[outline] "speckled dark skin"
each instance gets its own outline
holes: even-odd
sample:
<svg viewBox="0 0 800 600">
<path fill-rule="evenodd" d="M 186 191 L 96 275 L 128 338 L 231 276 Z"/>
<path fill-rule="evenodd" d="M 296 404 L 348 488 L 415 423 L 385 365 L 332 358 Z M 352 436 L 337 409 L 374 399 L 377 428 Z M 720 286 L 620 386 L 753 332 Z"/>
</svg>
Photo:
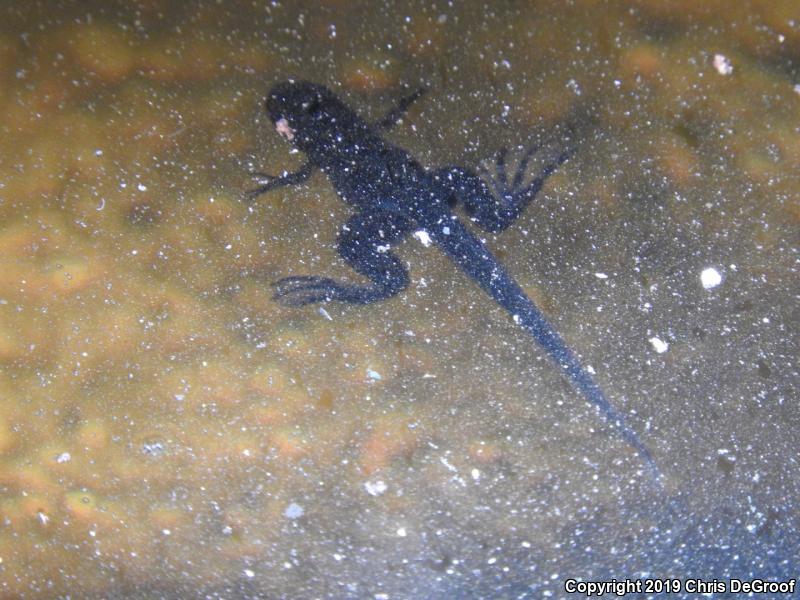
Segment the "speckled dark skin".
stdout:
<svg viewBox="0 0 800 600">
<path fill-rule="evenodd" d="M 555 157 L 528 183 L 523 183 L 533 147 L 524 155 L 513 177 L 505 176 L 505 151 L 499 154 L 495 166 L 496 176 L 486 182 L 473 171 L 455 166 L 428 172 L 404 150 L 385 141 L 380 132 L 391 127 L 420 93 L 405 98 L 377 124 L 369 125 L 327 88 L 309 82 L 289 81 L 274 85 L 267 100 L 267 113 L 279 132 L 308 158 L 301 170 L 276 177 L 258 174 L 261 186 L 250 193 L 251 198 L 277 187 L 296 184 L 306 180 L 316 167 L 326 174 L 341 198 L 357 210 L 338 233 L 338 253 L 355 270 L 368 278 L 370 285 L 357 285 L 319 276 L 288 277 L 275 282 L 275 299 L 285 305 L 294 306 L 331 301 L 365 304 L 388 298 L 404 290 L 410 282 L 406 267 L 387 247 L 420 229 L 427 233 L 431 241 L 496 301 L 547 351 L 573 384 L 614 424 L 624 439 L 639 452 L 656 481 L 661 477 L 649 452 L 546 319 L 488 248 L 456 216 L 452 208 L 460 202 L 474 224 L 490 232 L 501 232 L 515 220 L 535 196 L 547 178 L 569 157 L 566 151 Z"/>
</svg>

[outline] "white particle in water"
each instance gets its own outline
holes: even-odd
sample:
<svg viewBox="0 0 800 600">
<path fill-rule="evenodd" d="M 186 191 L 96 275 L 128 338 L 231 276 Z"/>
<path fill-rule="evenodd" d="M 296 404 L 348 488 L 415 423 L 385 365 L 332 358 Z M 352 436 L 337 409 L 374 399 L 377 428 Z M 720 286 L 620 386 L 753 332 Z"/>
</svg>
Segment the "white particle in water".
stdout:
<svg viewBox="0 0 800 600">
<path fill-rule="evenodd" d="M 722 278 L 721 274 L 717 270 L 712 267 L 710 267 L 703 270 L 700 275 L 701 283 L 704 289 L 711 289 L 720 285 Z"/>
<path fill-rule="evenodd" d="M 733 67 L 729 59 L 725 56 L 721 54 L 715 54 L 713 60 L 713 65 L 719 74 L 724 75 L 730 75 L 733 71 Z"/>
<path fill-rule="evenodd" d="M 288 518 L 293 520 L 301 517 L 304 513 L 303 507 L 298 504 L 293 502 L 288 505 L 284 512 L 284 516 Z"/>
<path fill-rule="evenodd" d="M 424 230 L 418 230 L 414 232 L 413 236 L 422 243 L 422 245 L 426 247 L 431 247 L 432 241 L 428 233 Z"/>
<path fill-rule="evenodd" d="M 653 347 L 658 354 L 663 353 L 667 351 L 669 346 L 668 344 L 657 337 L 651 337 L 649 340 Z"/>
<path fill-rule="evenodd" d="M 367 492 L 368 493 L 373 496 L 377 496 L 381 495 L 387 491 L 388 486 L 383 480 L 373 481 L 369 481 L 364 484 L 364 486 Z"/>
<path fill-rule="evenodd" d="M 453 472 L 457 472 L 457 468 L 450 463 L 446 458 L 446 457 L 442 456 L 441 458 L 440 456 L 440 461 L 449 471 Z"/>
</svg>

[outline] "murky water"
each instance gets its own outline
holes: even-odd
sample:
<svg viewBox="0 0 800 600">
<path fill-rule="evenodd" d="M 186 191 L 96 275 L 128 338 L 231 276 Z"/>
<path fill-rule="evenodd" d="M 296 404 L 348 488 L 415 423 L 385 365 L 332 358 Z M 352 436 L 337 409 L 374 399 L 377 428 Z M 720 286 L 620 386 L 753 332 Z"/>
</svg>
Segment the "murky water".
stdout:
<svg viewBox="0 0 800 600">
<path fill-rule="evenodd" d="M 695 577 L 788 580 L 798 573 L 798 260 L 800 208 L 800 17 L 795 2 L 565 2 L 449 3 L 292 2 L 171 4 L 144 0 L 130 3 L 9 2 L 0 9 L 0 589 L 4 597 L 532 598 L 568 596 L 564 581 Z M 579 122 L 577 148 L 510 230 L 484 238 L 572 347 L 645 442 L 665 476 L 665 492 L 655 491 L 639 458 L 575 391 L 527 335 L 433 247 L 412 238 L 395 249 L 412 270 L 411 288 L 392 300 L 367 306 L 283 307 L 272 300 L 271 282 L 288 275 L 317 274 L 358 280 L 335 253 L 335 235 L 350 213 L 323 175 L 246 203 L 248 172 L 295 170 L 304 160 L 276 134 L 262 110 L 269 86 L 292 76 L 327 84 L 368 120 L 376 120 L 412 89 L 428 90 L 387 137 L 431 168 L 451 164 L 475 167 L 508 146 L 513 157 L 566 122 Z"/>
</svg>

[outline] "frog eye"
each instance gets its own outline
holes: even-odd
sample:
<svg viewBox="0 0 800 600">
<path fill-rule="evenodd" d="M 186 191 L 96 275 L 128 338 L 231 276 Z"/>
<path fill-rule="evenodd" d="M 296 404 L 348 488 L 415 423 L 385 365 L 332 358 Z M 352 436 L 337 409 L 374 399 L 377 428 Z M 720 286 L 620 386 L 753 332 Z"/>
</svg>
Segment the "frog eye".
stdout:
<svg viewBox="0 0 800 600">
<path fill-rule="evenodd" d="M 321 98 L 317 96 L 312 101 L 302 103 L 301 107 L 305 113 L 311 115 L 315 115 L 319 113 L 321 109 Z"/>
</svg>

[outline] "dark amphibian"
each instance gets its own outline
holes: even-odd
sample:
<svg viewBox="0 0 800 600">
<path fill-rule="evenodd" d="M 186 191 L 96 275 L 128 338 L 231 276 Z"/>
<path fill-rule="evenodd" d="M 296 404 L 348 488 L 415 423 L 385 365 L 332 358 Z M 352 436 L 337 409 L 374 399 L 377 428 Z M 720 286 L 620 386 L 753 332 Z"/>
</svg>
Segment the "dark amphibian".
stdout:
<svg viewBox="0 0 800 600">
<path fill-rule="evenodd" d="M 404 150 L 384 140 L 381 133 L 391 128 L 421 93 L 406 97 L 377 124 L 367 123 L 323 85 L 291 80 L 273 86 L 266 103 L 267 112 L 278 133 L 306 155 L 307 161 L 298 171 L 277 176 L 255 174 L 260 186 L 249 193 L 252 198 L 278 187 L 302 183 L 318 168 L 327 176 L 342 199 L 356 210 L 338 234 L 338 253 L 353 269 L 370 280 L 368 285 L 358 285 L 319 276 L 288 277 L 275 282 L 275 299 L 284 305 L 297 306 L 330 301 L 365 304 L 386 299 L 403 291 L 409 284 L 408 269 L 388 248 L 413 232 L 423 240 L 432 242 L 513 317 L 545 350 L 571 382 L 613 424 L 624 439 L 637 450 L 656 481 L 661 478 L 648 449 L 612 405 L 569 348 L 496 257 L 456 216 L 452 209 L 460 202 L 473 223 L 485 230 L 497 233 L 507 228 L 529 204 L 549 176 L 568 158 L 568 150 L 552 158 L 530 182 L 525 181 L 528 163 L 538 148 L 532 147 L 522 157 L 512 177 L 506 174 L 505 151 L 497 155 L 493 176 L 487 175 L 485 180 L 469 169 L 451 166 L 428 172 Z"/>
</svg>

